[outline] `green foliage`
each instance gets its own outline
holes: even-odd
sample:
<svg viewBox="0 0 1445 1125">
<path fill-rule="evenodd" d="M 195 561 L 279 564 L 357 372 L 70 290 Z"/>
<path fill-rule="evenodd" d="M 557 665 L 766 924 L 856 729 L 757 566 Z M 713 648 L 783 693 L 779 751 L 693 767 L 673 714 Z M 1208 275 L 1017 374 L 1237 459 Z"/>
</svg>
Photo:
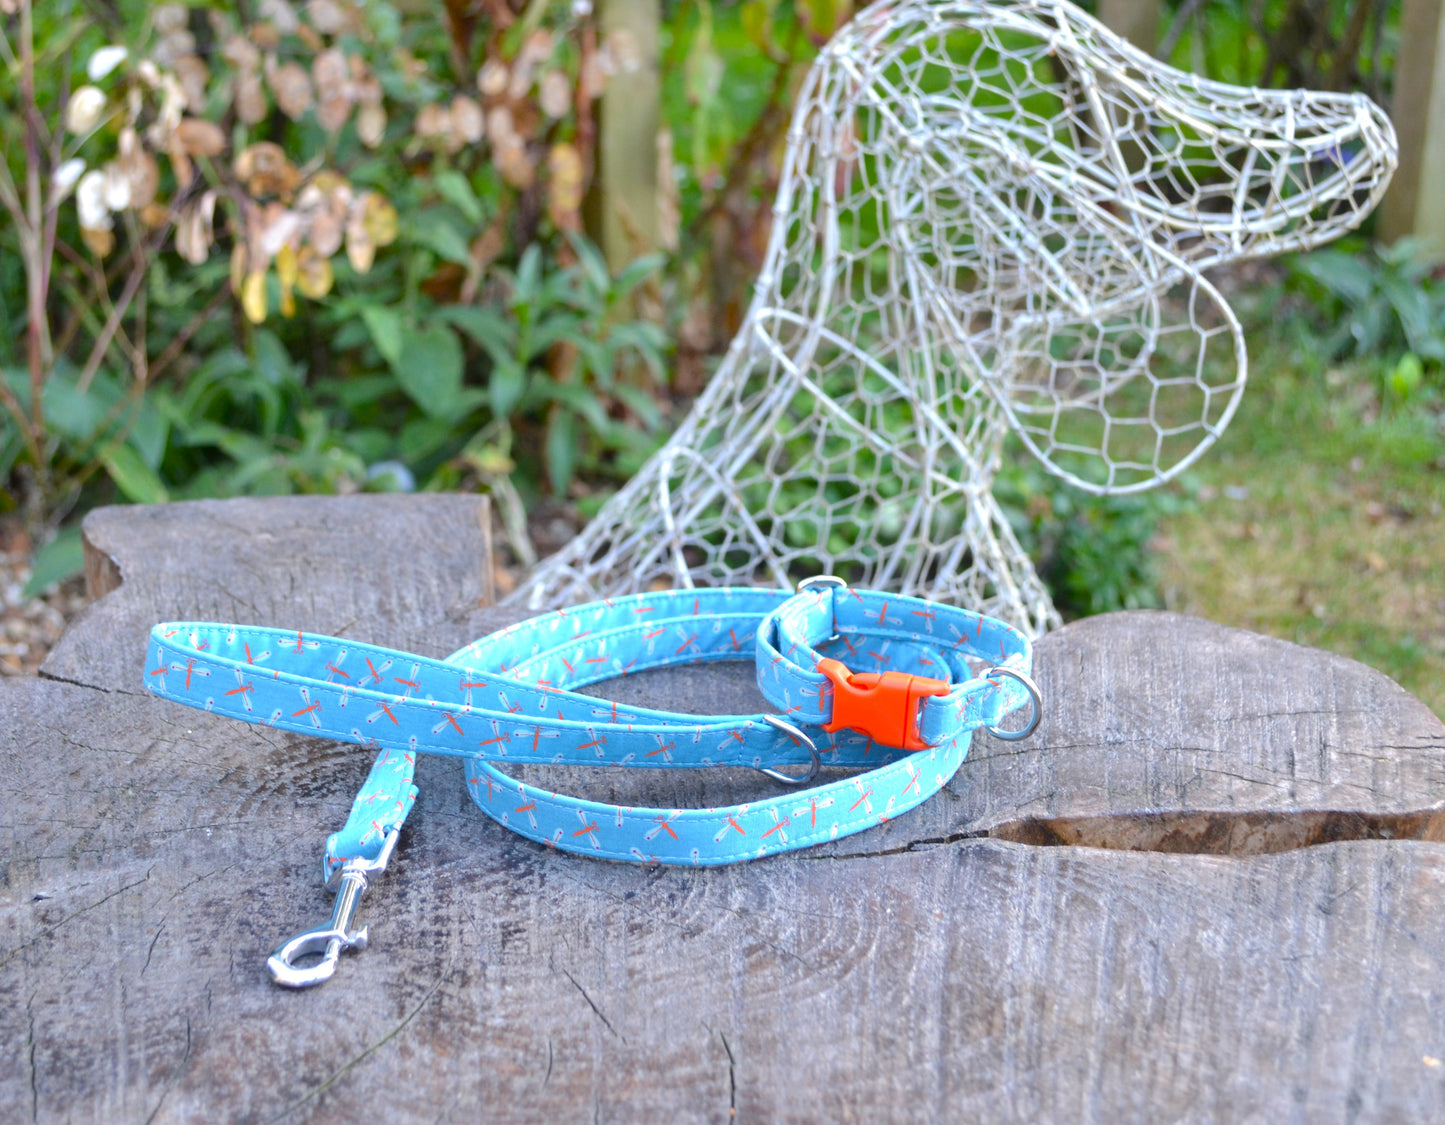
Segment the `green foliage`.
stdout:
<svg viewBox="0 0 1445 1125">
<path fill-rule="evenodd" d="M 1157 608 L 1162 604 L 1152 546 L 1161 518 L 1187 509 L 1193 503 L 1174 487 L 1137 494 L 1099 497 L 1082 493 L 1050 474 L 1019 449 L 996 479 L 994 492 L 1022 545 L 1034 560 L 1062 615 L 1071 618 L 1124 609 Z"/>
<path fill-rule="evenodd" d="M 580 475 L 601 483 L 629 474 L 656 443 L 667 335 L 635 313 L 639 288 L 653 285 L 662 259 L 642 258 L 614 277 L 579 231 L 582 191 L 591 160 L 591 105 L 626 46 L 581 27 L 589 11 L 561 0 L 533 2 L 522 19 L 448 21 L 432 9 L 387 2 L 300 5 L 283 0 L 244 10 L 125 0 L 97 15 L 79 0 L 17 0 L 0 24 L 11 70 L 0 82 L 0 195 L 11 222 L 0 221 L 0 417 L 0 475 L 8 508 L 23 504 L 37 529 L 100 501 L 421 487 L 504 488 L 511 504 L 545 489 L 566 497 Z M 43 206 L 33 214 L 15 186 L 39 178 Z M 86 177 L 125 189 L 80 197 Z M 96 69 L 94 51 L 110 43 L 111 65 Z"/>
<path fill-rule="evenodd" d="M 1438 392 L 1445 358 L 1445 284 L 1437 275 L 1434 265 L 1415 240 L 1403 239 L 1390 247 L 1333 247 L 1297 257 L 1290 264 L 1291 279 L 1297 292 L 1306 299 L 1306 317 L 1320 332 L 1318 348 L 1325 361 L 1355 359 L 1377 372 L 1389 394 L 1402 404 Z"/>
</svg>

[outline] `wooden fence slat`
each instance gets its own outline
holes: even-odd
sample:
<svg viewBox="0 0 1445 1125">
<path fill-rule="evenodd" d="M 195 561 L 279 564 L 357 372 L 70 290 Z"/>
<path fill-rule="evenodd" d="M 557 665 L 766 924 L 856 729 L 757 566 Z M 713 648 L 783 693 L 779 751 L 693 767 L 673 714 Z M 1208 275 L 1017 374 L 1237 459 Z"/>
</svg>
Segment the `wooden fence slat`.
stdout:
<svg viewBox="0 0 1445 1125">
<path fill-rule="evenodd" d="M 1442 16 L 1442 0 L 1405 0 L 1401 18 L 1400 47 L 1391 113 L 1400 141 L 1400 165 L 1382 206 L 1379 234 L 1388 243 L 1408 234 L 1421 238 L 1434 253 L 1445 255 L 1445 20 Z"/>
<path fill-rule="evenodd" d="M 657 160 L 657 137 L 661 122 L 661 86 L 659 48 L 660 0 L 603 0 L 598 10 L 602 34 L 626 45 L 622 69 L 610 77 L 600 103 L 596 179 L 588 202 L 588 223 L 614 273 L 636 257 L 659 247 Z"/>
</svg>

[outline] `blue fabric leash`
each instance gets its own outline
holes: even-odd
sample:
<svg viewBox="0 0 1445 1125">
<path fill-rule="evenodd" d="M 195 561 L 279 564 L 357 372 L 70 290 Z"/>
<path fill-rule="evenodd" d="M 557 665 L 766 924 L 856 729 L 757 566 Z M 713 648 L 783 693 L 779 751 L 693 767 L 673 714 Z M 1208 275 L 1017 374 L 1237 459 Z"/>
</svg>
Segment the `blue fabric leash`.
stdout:
<svg viewBox="0 0 1445 1125">
<path fill-rule="evenodd" d="M 367 879 L 383 870 L 418 792 L 412 780 L 417 752 L 465 757 L 466 783 L 476 805 L 506 827 L 540 843 L 590 856 L 652 864 L 718 865 L 752 859 L 848 835 L 902 814 L 940 790 L 959 768 L 976 727 L 993 727 L 1026 702 L 1033 706 L 1027 727 L 998 737 L 1025 737 L 1038 723 L 1041 701 L 1031 679 L 1031 644 L 1020 632 L 992 618 L 916 598 L 851 589 L 836 579 L 817 579 L 792 592 L 745 588 L 681 590 L 615 598 L 550 613 L 498 631 L 441 660 L 303 632 L 213 623 L 166 623 L 152 629 L 145 678 L 148 689 L 171 700 L 263 725 L 355 743 L 380 751 L 343 828 L 327 839 L 323 876 L 339 890 L 330 922 L 285 942 L 267 962 L 277 983 L 301 987 L 329 978 L 342 949 L 365 947 L 367 932 L 353 921 Z M 823 765 L 867 768 L 865 773 L 739 805 L 709 809 L 627 807 L 575 798 L 525 784 L 497 767 L 507 763 L 654 768 L 751 767 L 790 787 L 808 786 Z M 638 670 L 754 658 L 759 689 L 777 714 L 702 716 L 619 705 L 576 690 Z M 322 955 L 315 965 L 296 964 L 310 953 Z M 799 777 L 778 768 L 807 766 Z"/>
</svg>

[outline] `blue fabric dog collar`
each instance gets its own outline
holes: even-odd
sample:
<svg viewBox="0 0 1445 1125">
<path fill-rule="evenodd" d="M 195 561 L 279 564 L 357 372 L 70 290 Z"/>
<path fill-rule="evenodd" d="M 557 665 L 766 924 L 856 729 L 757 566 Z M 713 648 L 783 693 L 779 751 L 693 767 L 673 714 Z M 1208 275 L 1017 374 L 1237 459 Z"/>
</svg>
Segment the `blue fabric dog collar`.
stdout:
<svg viewBox="0 0 1445 1125">
<path fill-rule="evenodd" d="M 1031 703 L 1030 731 L 1039 711 L 1028 638 L 999 621 L 919 599 L 862 591 L 829 582 L 811 584 L 796 592 L 739 588 L 670 591 L 611 599 L 545 614 L 484 637 L 441 661 L 304 632 L 211 623 L 168 623 L 152 629 L 145 686 L 166 698 L 255 723 L 355 743 L 381 750 L 344 826 L 327 841 L 324 874 L 341 885 L 331 923 L 287 942 L 270 961 L 280 984 L 310 984 L 329 977 L 340 949 L 364 946 L 365 933 L 350 926 L 365 881 L 383 868 L 417 793 L 412 778 L 417 752 L 465 757 L 468 790 L 481 810 L 523 836 L 562 850 L 626 861 L 707 866 L 742 861 L 838 838 L 903 814 L 943 787 L 962 762 L 973 731 Z M 706 809 L 624 807 L 566 796 L 523 783 L 498 767 L 502 763 L 684 768 L 747 765 L 791 786 L 813 780 L 820 761 L 867 772 L 735 806 Z M 777 714 L 702 716 L 612 704 L 576 689 L 644 669 L 740 659 L 755 658 L 759 687 Z M 294 961 L 305 953 L 322 953 L 321 965 L 300 970 Z M 933 694 L 912 699 L 918 680 Z M 802 778 L 778 769 L 808 765 Z"/>
</svg>

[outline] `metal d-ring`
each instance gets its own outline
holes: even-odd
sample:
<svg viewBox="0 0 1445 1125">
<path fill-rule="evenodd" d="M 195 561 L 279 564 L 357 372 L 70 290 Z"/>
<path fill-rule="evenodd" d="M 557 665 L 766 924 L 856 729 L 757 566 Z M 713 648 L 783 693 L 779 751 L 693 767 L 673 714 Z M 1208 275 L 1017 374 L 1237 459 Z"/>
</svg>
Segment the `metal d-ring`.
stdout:
<svg viewBox="0 0 1445 1125">
<path fill-rule="evenodd" d="M 833 575 L 820 575 L 803 579 L 797 584 L 796 592 L 802 592 L 815 589 L 834 588 L 846 588 L 848 584 L 844 579 Z"/>
<path fill-rule="evenodd" d="M 1029 694 L 1032 707 L 1032 712 L 1029 722 L 1018 731 L 1005 731 L 995 727 L 984 727 L 987 733 L 998 739 L 1006 741 L 1016 741 L 1029 737 L 1037 728 L 1041 719 L 1042 707 L 1041 693 L 1035 682 L 1026 674 L 1001 666 L 995 666 L 983 674 L 983 678 L 987 679 L 997 674 L 1008 676 L 1022 684 Z"/>
<path fill-rule="evenodd" d="M 755 767 L 760 772 L 771 779 L 788 786 L 799 786 L 811 783 L 817 776 L 821 767 L 821 758 L 815 743 L 798 727 L 776 715 L 764 715 L 765 721 L 803 745 L 808 749 L 811 759 L 808 772 L 800 777 L 794 777 L 768 767 Z"/>
</svg>

